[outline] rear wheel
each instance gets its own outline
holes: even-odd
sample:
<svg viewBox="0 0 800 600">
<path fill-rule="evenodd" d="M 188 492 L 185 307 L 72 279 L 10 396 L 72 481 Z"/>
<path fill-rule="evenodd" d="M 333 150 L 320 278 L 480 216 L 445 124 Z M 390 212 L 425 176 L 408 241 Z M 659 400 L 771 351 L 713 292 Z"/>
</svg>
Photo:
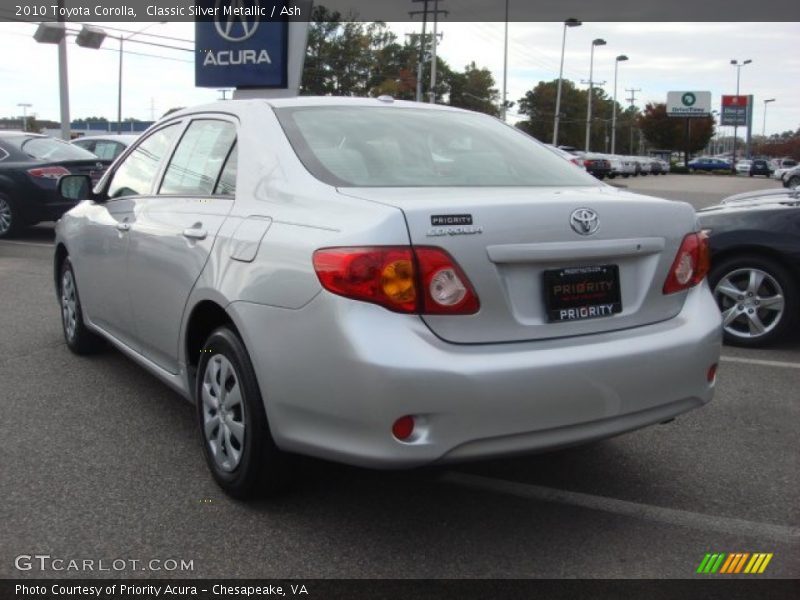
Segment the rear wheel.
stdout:
<svg viewBox="0 0 800 600">
<path fill-rule="evenodd" d="M 723 317 L 723 334 L 726 342 L 733 345 L 752 347 L 767 345 L 784 338 L 792 329 L 800 309 L 798 284 L 783 266 L 772 259 L 755 256 L 739 256 L 727 259 L 712 269 L 709 279 L 714 295 Z"/>
<path fill-rule="evenodd" d="M 84 322 L 75 274 L 68 256 L 62 263 L 60 271 L 59 286 L 63 333 L 67 345 L 72 352 L 81 355 L 94 353 L 102 347 L 102 340 L 87 328 Z"/>
<path fill-rule="evenodd" d="M 245 348 L 237 334 L 228 327 L 221 327 L 210 335 L 202 350 L 196 381 L 197 416 L 203 448 L 207 463 L 217 484 L 229 495 L 242 499 L 281 491 L 287 483 L 287 457 L 276 447 L 270 432 L 255 373 Z"/>
<path fill-rule="evenodd" d="M 19 225 L 19 218 L 13 203 L 9 197 L 5 194 L 0 193 L 0 238 L 8 237 L 14 234 Z"/>
<path fill-rule="evenodd" d="M 795 175 L 788 180 L 788 188 L 793 189 L 797 189 L 800 185 L 800 175 Z"/>
</svg>

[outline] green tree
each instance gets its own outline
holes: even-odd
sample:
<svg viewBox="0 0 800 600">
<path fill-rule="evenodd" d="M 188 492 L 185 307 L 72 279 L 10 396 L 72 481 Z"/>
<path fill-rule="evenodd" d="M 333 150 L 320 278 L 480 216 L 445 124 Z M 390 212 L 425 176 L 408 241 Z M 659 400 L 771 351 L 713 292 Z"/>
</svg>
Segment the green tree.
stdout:
<svg viewBox="0 0 800 600">
<path fill-rule="evenodd" d="M 499 93 L 495 87 L 495 81 L 490 71 L 486 68 L 478 69 L 474 61 L 465 67 L 463 73 L 449 73 L 450 87 L 449 104 L 455 106 L 496 116 L 500 115 L 500 100 Z"/>
<path fill-rule="evenodd" d="M 659 149 L 678 151 L 683 151 L 685 162 L 688 163 L 689 155 L 705 148 L 714 134 L 714 117 L 697 117 L 687 118 L 671 117 L 667 115 L 665 103 L 648 103 L 639 119 L 638 124 L 649 144 Z"/>
</svg>

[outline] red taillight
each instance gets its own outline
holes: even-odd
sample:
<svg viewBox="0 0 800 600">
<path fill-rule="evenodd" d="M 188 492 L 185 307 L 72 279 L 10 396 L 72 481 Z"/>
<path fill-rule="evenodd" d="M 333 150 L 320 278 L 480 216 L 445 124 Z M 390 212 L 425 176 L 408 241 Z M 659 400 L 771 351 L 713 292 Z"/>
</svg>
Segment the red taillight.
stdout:
<svg viewBox="0 0 800 600">
<path fill-rule="evenodd" d="M 47 167 L 33 168 L 28 170 L 27 173 L 33 177 L 58 180 L 60 177 L 71 174 L 65 167 L 56 166 L 51 167 Z"/>
<path fill-rule="evenodd" d="M 592 162 L 592 160 L 588 160 L 588 159 L 583 161 L 584 166 L 587 167 L 591 166 Z"/>
<path fill-rule="evenodd" d="M 685 236 L 674 260 L 663 288 L 663 294 L 669 294 L 684 290 L 699 284 L 704 279 L 710 268 L 710 252 L 708 244 L 708 231 L 702 231 L 695 233 L 691 233 Z"/>
<path fill-rule="evenodd" d="M 471 314 L 477 312 L 479 303 L 470 283 L 455 261 L 443 249 L 428 247 L 387 246 L 383 247 L 352 247 L 320 249 L 313 254 L 313 265 L 321 283 L 326 290 L 349 298 L 378 304 L 396 312 L 428 314 Z"/>
<path fill-rule="evenodd" d="M 395 421 L 392 427 L 392 433 L 395 438 L 401 441 L 406 441 L 411 437 L 414 431 L 415 422 L 413 417 L 408 415 L 400 418 Z"/>
<path fill-rule="evenodd" d="M 710 367 L 707 372 L 707 381 L 712 384 L 715 380 L 718 367 L 718 363 L 713 363 Z"/>
</svg>

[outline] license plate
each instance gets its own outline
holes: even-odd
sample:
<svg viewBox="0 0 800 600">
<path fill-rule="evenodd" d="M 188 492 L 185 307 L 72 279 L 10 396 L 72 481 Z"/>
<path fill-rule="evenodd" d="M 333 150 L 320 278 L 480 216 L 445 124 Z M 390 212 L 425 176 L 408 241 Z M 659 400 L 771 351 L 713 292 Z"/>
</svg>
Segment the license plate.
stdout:
<svg viewBox="0 0 800 600">
<path fill-rule="evenodd" d="M 549 270 L 544 271 L 544 292 L 548 321 L 555 322 L 578 320 L 610 316 L 622 311 L 618 269 L 618 265 L 600 265 Z"/>
</svg>

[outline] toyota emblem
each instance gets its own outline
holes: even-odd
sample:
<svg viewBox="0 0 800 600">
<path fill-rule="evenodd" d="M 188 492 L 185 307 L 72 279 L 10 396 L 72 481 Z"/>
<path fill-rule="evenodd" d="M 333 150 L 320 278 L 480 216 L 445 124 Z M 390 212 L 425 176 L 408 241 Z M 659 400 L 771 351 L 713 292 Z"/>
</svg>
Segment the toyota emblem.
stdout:
<svg viewBox="0 0 800 600">
<path fill-rule="evenodd" d="M 599 219 L 597 214 L 594 210 L 586 208 L 580 208 L 573 211 L 570 217 L 570 224 L 572 228 L 576 233 L 586 236 L 594 234 L 599 228 Z"/>
</svg>

